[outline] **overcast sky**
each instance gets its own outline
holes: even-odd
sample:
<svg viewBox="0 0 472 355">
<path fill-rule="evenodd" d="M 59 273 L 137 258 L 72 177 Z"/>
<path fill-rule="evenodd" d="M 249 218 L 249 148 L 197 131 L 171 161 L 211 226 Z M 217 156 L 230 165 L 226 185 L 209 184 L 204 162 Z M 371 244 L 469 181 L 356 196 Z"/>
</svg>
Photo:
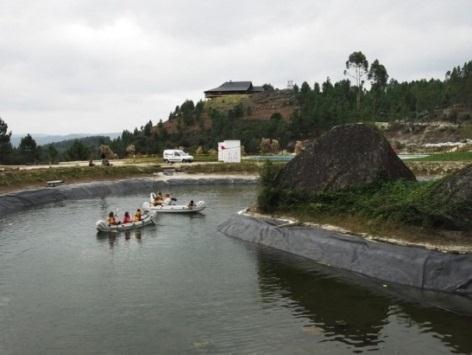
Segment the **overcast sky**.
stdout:
<svg viewBox="0 0 472 355">
<path fill-rule="evenodd" d="M 312 84 L 329 76 L 334 80 L 342 79 L 346 58 L 353 50 L 363 50 L 370 62 L 377 58 L 386 66 L 390 76 L 399 80 L 436 77 L 442 78 L 448 69 L 472 59 L 472 0 L 387 1 L 239 0 L 160 1 L 156 0 L 0 0 L 0 115 L 15 133 L 32 133 L 113 132 L 140 126 L 149 120 L 166 119 L 171 110 L 187 98 L 198 100 L 203 97 L 203 90 L 215 87 L 227 80 L 252 80 L 254 84 L 272 83 L 275 87 L 284 88 L 289 80 L 300 83 L 305 80 Z"/>
</svg>

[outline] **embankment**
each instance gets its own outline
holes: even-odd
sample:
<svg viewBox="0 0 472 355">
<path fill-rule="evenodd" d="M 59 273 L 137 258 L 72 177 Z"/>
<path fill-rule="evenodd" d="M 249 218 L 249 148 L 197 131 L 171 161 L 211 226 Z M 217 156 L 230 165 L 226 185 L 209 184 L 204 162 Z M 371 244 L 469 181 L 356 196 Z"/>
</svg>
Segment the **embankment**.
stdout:
<svg viewBox="0 0 472 355">
<path fill-rule="evenodd" d="M 167 177 L 138 178 L 109 181 L 99 181 L 66 185 L 50 188 L 38 188 L 9 193 L 0 195 L 0 215 L 4 215 L 14 213 L 28 208 L 32 208 L 51 203 L 55 203 L 67 200 L 85 199 L 89 198 L 104 197 L 110 195 L 115 195 L 137 193 L 148 193 L 151 191 L 162 190 L 166 191 L 177 185 L 205 185 L 238 184 L 255 184 L 257 180 L 257 176 L 214 175 L 179 175 Z"/>
<path fill-rule="evenodd" d="M 228 236 L 280 250 L 313 260 L 319 263 L 346 270 L 390 283 L 406 285 L 426 289 L 460 294 L 472 296 L 472 254 L 465 254 L 445 253 L 418 247 L 408 247 L 379 242 L 370 241 L 358 236 L 317 227 L 294 225 L 282 220 L 267 218 L 255 218 L 242 213 L 231 218 L 218 227 L 219 231 Z"/>
</svg>

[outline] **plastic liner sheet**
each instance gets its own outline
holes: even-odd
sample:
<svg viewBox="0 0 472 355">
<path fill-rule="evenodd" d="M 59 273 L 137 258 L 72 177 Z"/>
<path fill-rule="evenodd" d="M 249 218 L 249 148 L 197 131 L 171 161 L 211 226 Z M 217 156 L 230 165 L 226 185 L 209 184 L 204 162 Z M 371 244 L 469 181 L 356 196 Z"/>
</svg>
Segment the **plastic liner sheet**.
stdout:
<svg viewBox="0 0 472 355">
<path fill-rule="evenodd" d="M 228 236 L 270 247 L 311 259 L 319 263 L 346 270 L 388 282 L 432 290 L 455 293 L 472 296 L 472 254 L 457 254 L 434 251 L 419 247 L 408 247 L 366 240 L 358 236 L 313 227 L 295 226 L 278 226 L 269 220 L 259 219 L 242 215 L 235 215 L 219 226 L 218 230 Z"/>
<path fill-rule="evenodd" d="M 171 186 L 184 185 L 210 185 L 233 184 L 253 184 L 256 182 L 248 179 L 228 178 L 202 178 L 198 179 L 192 178 L 179 178 L 164 180 L 159 180 L 151 178 L 137 178 L 132 179 L 113 181 L 105 181 L 65 185 L 47 188 L 31 189 L 18 192 L 0 195 L 0 215 L 4 215 L 17 212 L 26 209 L 67 200 L 85 199 L 89 198 L 102 197 L 109 195 L 118 195 L 145 192 L 147 193 L 161 189 L 165 189 Z"/>
</svg>

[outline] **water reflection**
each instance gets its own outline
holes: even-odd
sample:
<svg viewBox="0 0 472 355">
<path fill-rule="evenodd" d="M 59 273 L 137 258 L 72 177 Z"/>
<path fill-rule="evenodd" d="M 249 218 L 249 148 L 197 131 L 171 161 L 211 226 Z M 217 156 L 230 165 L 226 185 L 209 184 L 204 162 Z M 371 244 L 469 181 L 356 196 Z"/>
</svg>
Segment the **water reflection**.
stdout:
<svg viewBox="0 0 472 355">
<path fill-rule="evenodd" d="M 322 333 L 324 341 L 338 341 L 349 345 L 358 350 L 377 350 L 386 339 L 384 328 L 395 317 L 405 320 L 408 325 L 420 328 L 421 333 L 430 333 L 456 352 L 472 353 L 472 340 L 470 336 L 470 325 L 472 321 L 471 299 L 442 293 L 426 292 L 410 288 L 386 285 L 364 278 L 316 264 L 310 261 L 268 249 L 259 249 L 257 253 L 258 274 L 260 291 L 263 302 L 272 303 L 281 298 L 288 300 L 295 316 L 309 318 L 312 324 L 306 327 L 305 331 Z M 418 302 L 436 306 L 451 304 L 456 307 L 462 307 L 458 311 L 461 315 L 445 310 L 423 306 L 419 306 Z"/>
<path fill-rule="evenodd" d="M 294 264 L 285 258 L 280 259 L 279 255 L 265 252 L 258 252 L 258 271 L 261 293 L 268 302 L 272 302 L 272 293 L 277 292 L 280 296 L 289 298 L 296 303 L 296 315 L 310 318 L 316 327 L 321 329 L 324 334 L 326 340 L 340 341 L 356 347 L 365 348 L 375 348 L 383 341 L 379 332 L 387 322 L 389 303 L 385 298 L 370 295 L 368 290 L 363 288 L 354 286 L 348 287 L 343 283 L 313 269 L 304 269 L 302 264 Z"/>
<path fill-rule="evenodd" d="M 434 309 L 422 307 L 417 307 L 411 304 L 404 304 L 402 316 L 406 319 L 413 320 L 421 330 L 422 333 L 431 332 L 446 345 L 456 352 L 468 354 L 472 354 L 472 346 L 471 331 L 472 317 L 465 315 L 459 315 L 439 309 Z"/>
<path fill-rule="evenodd" d="M 120 233 L 112 232 L 97 232 L 96 236 L 97 240 L 102 243 L 104 242 L 108 242 L 110 249 L 113 249 L 118 243 L 120 239 L 124 239 L 126 241 L 133 239 L 140 243 L 142 242 L 142 231 L 138 229 L 139 230 L 130 230 L 124 231 Z"/>
<path fill-rule="evenodd" d="M 102 197 L 103 198 L 100 198 L 99 202 L 99 206 L 100 210 L 104 211 L 108 211 L 109 207 L 109 205 L 106 198 Z"/>
</svg>

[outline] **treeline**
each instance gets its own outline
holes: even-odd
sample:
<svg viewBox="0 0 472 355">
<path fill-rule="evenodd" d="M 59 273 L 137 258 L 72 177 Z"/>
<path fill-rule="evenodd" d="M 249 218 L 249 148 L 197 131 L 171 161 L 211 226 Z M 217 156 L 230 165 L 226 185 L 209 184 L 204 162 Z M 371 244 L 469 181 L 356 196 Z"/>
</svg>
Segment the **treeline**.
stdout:
<svg viewBox="0 0 472 355">
<path fill-rule="evenodd" d="M 299 108 L 295 113 L 292 119 L 292 131 L 296 137 L 302 137 L 314 131 L 327 129 L 337 124 L 352 122 L 407 120 L 413 121 L 435 119 L 439 116 L 436 111 L 456 106 L 448 120 L 471 120 L 470 115 L 461 116 L 457 114 L 460 110 L 457 106 L 472 107 L 472 61 L 467 62 L 461 67 L 456 67 L 446 73 L 445 80 L 434 79 L 426 80 L 419 80 L 401 83 L 394 79 L 388 80 L 389 76 L 385 67 L 376 60 L 369 67 L 365 56 L 360 52 L 355 52 L 355 57 L 350 56 L 346 66 L 346 74 L 353 78 L 355 86 L 348 78 L 332 84 L 329 78 L 321 84 L 315 83 L 312 88 L 308 83 L 304 82 L 300 88 L 295 87 Z M 365 79 L 370 80 L 370 90 L 364 87 Z M 355 68 L 352 74 L 348 71 Z"/>
<path fill-rule="evenodd" d="M 111 144 L 110 138 L 103 136 L 93 136 L 70 140 L 66 140 L 41 146 L 37 144 L 33 137 L 29 134 L 25 135 L 21 140 L 18 147 L 13 147 L 11 143 L 11 131 L 8 133 L 8 125 L 0 117 L 0 164 L 26 164 L 49 163 L 56 163 L 61 161 L 87 160 L 100 158 L 99 146 Z"/>
<path fill-rule="evenodd" d="M 28 134 L 22 138 L 20 144 L 17 148 L 13 148 L 11 142 L 11 131 L 8 133 L 8 125 L 0 117 L 0 164 L 26 164 L 39 162 L 42 150 L 36 143 L 32 136 Z"/>
</svg>

